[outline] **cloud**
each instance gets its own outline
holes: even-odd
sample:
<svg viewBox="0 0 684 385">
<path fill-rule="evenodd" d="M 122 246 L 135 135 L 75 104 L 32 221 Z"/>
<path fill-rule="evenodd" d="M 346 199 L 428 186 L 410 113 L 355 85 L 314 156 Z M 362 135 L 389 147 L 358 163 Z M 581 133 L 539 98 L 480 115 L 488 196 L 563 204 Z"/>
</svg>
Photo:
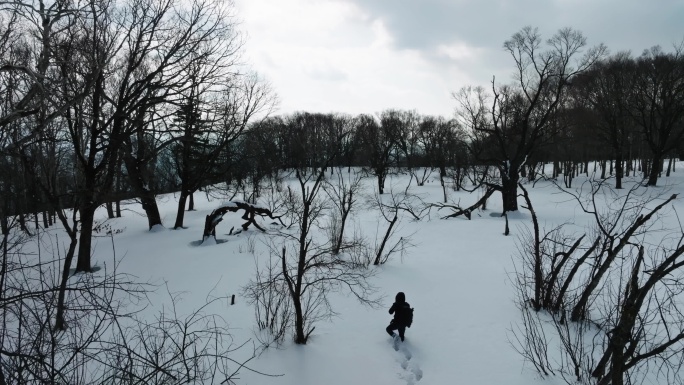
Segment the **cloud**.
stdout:
<svg viewBox="0 0 684 385">
<path fill-rule="evenodd" d="M 538 27 L 544 36 L 549 36 L 559 29 L 568 26 L 582 31 L 588 38 L 591 44 L 602 42 L 617 50 L 632 49 L 638 51 L 656 44 L 668 45 L 673 41 L 680 41 L 684 36 L 681 22 L 684 18 L 684 1 L 678 0 L 529 0 L 348 0 L 373 17 L 384 21 L 398 49 L 406 48 L 426 50 L 454 41 L 461 41 L 478 48 L 500 48 L 503 42 L 515 32 L 527 25 Z"/>
<path fill-rule="evenodd" d="M 321 64 L 323 65 L 314 66 L 311 68 L 306 70 L 306 72 L 313 80 L 328 81 L 335 82 L 348 80 L 348 77 L 345 72 L 341 69 L 335 66 L 328 64 Z"/>
<path fill-rule="evenodd" d="M 502 48 L 503 42 L 526 25 L 537 26 L 545 39 L 559 29 L 569 26 L 582 31 L 591 46 L 603 42 L 613 51 L 630 50 L 635 54 L 658 43 L 666 48 L 683 39 L 684 1 L 670 0 L 509 0 L 235 0 L 239 17 L 244 21 L 241 27 L 249 36 L 245 47 L 247 59 L 255 69 L 272 82 L 281 99 L 281 113 L 300 110 L 327 112 L 372 113 L 388 108 L 415 109 L 422 113 L 451 116 L 455 105 L 449 94 L 466 85 L 488 85 L 494 75 L 498 81 L 509 81 L 514 62 Z"/>
<path fill-rule="evenodd" d="M 431 60 L 425 52 L 408 48 L 397 49 L 394 39 L 383 19 L 374 17 L 354 3 L 342 1 L 296 0 L 283 0 L 276 2 L 265 0 L 238 0 L 238 12 L 244 21 L 242 26 L 250 35 L 245 47 L 248 59 L 258 72 L 271 81 L 281 100 L 281 112 L 304 111 L 359 113 L 376 113 L 388 108 L 416 109 L 422 113 L 452 115 L 451 91 L 464 81 L 464 74 L 457 68 L 445 69 L 444 63 Z M 268 8 L 272 3 L 278 3 L 274 8 Z M 450 52 L 457 48 L 449 46 Z"/>
<path fill-rule="evenodd" d="M 437 46 L 436 51 L 437 55 L 442 56 L 454 60 L 464 60 L 473 59 L 479 55 L 478 51 L 482 51 L 482 49 L 477 48 L 469 46 L 462 42 L 457 42 L 450 44 L 441 44 Z"/>
</svg>

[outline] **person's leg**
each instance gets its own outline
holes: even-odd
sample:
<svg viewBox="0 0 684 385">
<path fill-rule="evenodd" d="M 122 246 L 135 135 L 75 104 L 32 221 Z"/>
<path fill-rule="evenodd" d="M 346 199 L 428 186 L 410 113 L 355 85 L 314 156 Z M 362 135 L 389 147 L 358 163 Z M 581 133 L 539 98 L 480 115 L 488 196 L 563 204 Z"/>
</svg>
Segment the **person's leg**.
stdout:
<svg viewBox="0 0 684 385">
<path fill-rule="evenodd" d="M 392 321 L 386 329 L 387 333 L 391 336 L 394 336 L 394 330 L 398 329 L 398 326 Z"/>
<path fill-rule="evenodd" d="M 399 334 L 401 341 L 404 341 L 405 326 L 402 326 L 398 327 Z"/>
</svg>

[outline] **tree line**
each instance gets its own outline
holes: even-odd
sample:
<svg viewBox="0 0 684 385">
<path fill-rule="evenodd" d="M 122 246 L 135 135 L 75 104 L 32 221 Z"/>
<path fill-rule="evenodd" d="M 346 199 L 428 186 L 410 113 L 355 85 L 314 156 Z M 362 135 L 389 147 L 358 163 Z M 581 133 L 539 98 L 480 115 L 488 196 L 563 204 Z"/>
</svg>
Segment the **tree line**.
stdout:
<svg viewBox="0 0 684 385">
<path fill-rule="evenodd" d="M 187 4 L 170 1 L 131 0 L 123 3 L 90 1 L 75 7 L 58 2 L 35 5 L 6 1 L 2 42 L 2 116 L 2 219 L 19 214 L 21 226 L 28 232 L 28 217 L 48 227 L 60 209 L 73 208 L 79 212 L 78 271 L 88 271 L 94 211 L 105 204 L 111 217 L 120 215 L 120 200 L 137 198 L 146 214 L 150 228 L 162 224 L 155 195 L 176 191 L 180 194 L 174 228 L 182 228 L 185 209 L 193 210 L 193 193 L 216 182 L 250 187 L 252 200 L 258 198 L 260 181 L 286 170 L 318 166 L 335 153 L 327 167 L 363 167 L 376 179 L 379 193 L 384 193 L 386 175 L 399 169 L 409 172 L 418 186 L 428 181 L 428 171 L 435 170 L 446 194 L 447 179 L 459 189 L 467 186 L 468 169 L 481 168 L 470 182 L 502 192 L 504 212 L 517 210 L 517 186 L 521 177 L 533 180 L 545 165 L 552 162 L 555 175 L 563 174 L 567 184 L 578 172 L 588 172 L 589 161 L 598 161 L 603 176 L 614 173 L 618 189 L 624 176 L 641 172 L 649 185 L 656 185 L 665 163 L 681 150 L 684 110 L 684 63 L 681 46 L 668 53 L 655 46 L 634 59 L 628 52 L 608 55 L 605 46 L 586 47 L 586 38 L 578 31 L 564 28 L 545 41 L 536 29 L 525 26 L 502 45 L 513 59 L 515 74 L 512 82 L 503 84 L 493 80 L 490 88 L 467 86 L 454 93 L 455 113 L 452 118 L 422 115 L 418 111 L 389 109 L 375 115 L 297 112 L 288 115 L 270 116 L 278 100 L 268 84 L 252 73 L 246 72 L 240 62 L 241 39 L 228 8 L 212 0 L 197 0 Z"/>
</svg>

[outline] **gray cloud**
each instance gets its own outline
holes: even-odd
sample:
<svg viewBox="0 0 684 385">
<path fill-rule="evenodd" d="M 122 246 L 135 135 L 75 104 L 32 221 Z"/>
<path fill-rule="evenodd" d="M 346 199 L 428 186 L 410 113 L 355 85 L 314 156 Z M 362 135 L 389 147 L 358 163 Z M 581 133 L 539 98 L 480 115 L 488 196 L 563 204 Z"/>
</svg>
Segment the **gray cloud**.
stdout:
<svg viewBox="0 0 684 385">
<path fill-rule="evenodd" d="M 582 31 L 591 45 L 605 43 L 612 52 L 631 50 L 635 56 L 653 45 L 661 45 L 668 51 L 673 43 L 684 40 L 684 1 L 678 0 L 595 0 L 591 1 L 565 0 L 489 0 L 481 1 L 459 0 L 350 0 L 374 18 L 382 20 L 392 37 L 396 48 L 419 50 L 431 60 L 447 62 L 449 58 L 435 56 L 437 46 L 461 42 L 480 51 L 480 76 L 474 76 L 480 79 L 487 70 L 510 68 L 510 62 L 502 48 L 503 42 L 527 24 L 538 28 L 544 37 L 549 37 L 560 28 L 571 27 Z M 497 73 L 497 77 L 509 75 Z"/>
<path fill-rule="evenodd" d="M 237 0 L 244 11 L 252 36 L 248 46 L 256 68 L 270 80 L 282 98 L 282 111 L 308 110 L 313 111 L 376 112 L 388 108 L 414 108 L 424 113 L 451 115 L 455 105 L 449 93 L 468 85 L 488 85 L 494 75 L 498 82 L 509 82 L 514 68 L 513 61 L 502 48 L 503 42 L 526 25 L 538 27 L 543 37 L 550 37 L 560 28 L 571 27 L 583 32 L 591 45 L 605 43 L 612 52 L 631 50 L 635 56 L 653 45 L 660 45 L 669 52 L 671 45 L 684 39 L 684 0 L 336 0 Z M 385 30 L 380 30 L 378 20 Z"/>
<path fill-rule="evenodd" d="M 315 68 L 305 71 L 312 79 L 324 81 L 344 81 L 348 79 L 348 76 L 341 70 L 337 68 L 328 66 L 321 68 Z"/>
</svg>

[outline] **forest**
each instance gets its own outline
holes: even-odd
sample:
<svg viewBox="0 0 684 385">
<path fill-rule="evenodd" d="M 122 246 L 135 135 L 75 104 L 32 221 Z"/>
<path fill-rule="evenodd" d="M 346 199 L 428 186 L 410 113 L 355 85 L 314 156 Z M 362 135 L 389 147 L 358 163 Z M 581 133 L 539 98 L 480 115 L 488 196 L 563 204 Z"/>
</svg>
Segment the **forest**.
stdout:
<svg viewBox="0 0 684 385">
<path fill-rule="evenodd" d="M 93 334 L 68 343 L 56 336 L 69 328 L 70 292 L 82 293 L 79 312 L 91 311 L 103 314 L 99 322 L 112 326 L 116 309 L 107 296 L 120 288 L 135 296 L 140 288 L 114 272 L 103 280 L 86 277 L 93 272 L 93 239 L 105 226 L 94 218 L 97 208 L 105 207 L 110 219 L 126 215 L 123 202 L 134 201 L 144 211 L 148 228 L 184 229 L 186 212 L 193 211 L 195 195 L 216 188 L 254 214 L 268 189 L 286 176 L 298 181 L 287 199 L 256 214 L 285 219 L 297 248 L 273 246 L 275 255 L 293 255 L 292 266 L 271 266 L 270 281 L 278 288 L 251 288 L 255 302 L 276 291 L 290 294 L 292 318 L 279 325 L 279 339 L 293 327 L 296 343 L 305 344 L 311 332 L 305 306 L 306 273 L 320 268 L 317 258 L 326 258 L 327 278 L 339 273 L 360 301 L 371 302 L 366 272 L 338 256 L 356 249 L 358 241 L 344 238 L 344 225 L 356 192 L 354 183 L 327 190 L 335 199 L 340 225 L 328 245 L 309 242 L 321 206 L 316 203 L 328 179 L 342 180 L 360 169 L 379 196 L 392 196 L 392 203 L 377 203 L 387 216 L 387 237 L 362 265 L 379 264 L 408 245 L 390 238 L 398 214 L 421 220 L 427 211 L 441 209 L 469 219 L 474 211 L 486 208 L 489 196 L 502 196 L 502 217 L 518 211 L 535 213 L 524 186 L 548 178 L 569 191 L 578 176 L 598 175 L 594 193 L 606 189 L 631 191 L 624 178 L 638 178 L 640 189 L 653 189 L 662 184 L 684 152 L 684 45 L 648 48 L 641 53 L 614 52 L 602 45 L 589 46 L 583 33 L 567 27 L 545 38 L 534 27 L 523 27 L 501 45 L 510 55 L 511 78 L 494 77 L 489 85 L 464 85 L 452 93 L 454 114 L 450 117 L 425 115 L 415 110 L 386 109 L 373 115 L 311 112 L 277 113 L 278 92 L 243 62 L 244 37 L 229 4 L 219 0 L 70 1 L 0 1 L 0 222 L 1 226 L 0 306 L 4 325 L 0 334 L 0 383 L 87 383 L 76 358 L 49 359 L 48 351 L 78 352 L 94 340 L 99 326 L 90 325 Z M 635 238 L 670 200 L 655 206 L 632 202 L 629 193 L 622 207 L 605 217 L 594 211 L 598 232 L 594 237 L 570 239 L 555 231 L 544 234 L 535 223 L 519 284 L 528 339 L 539 326 L 532 313 L 543 311 L 558 315 L 557 327 L 588 319 L 600 282 L 627 247 L 634 264 L 619 283 L 632 282 L 616 300 L 614 330 L 602 357 L 585 378 L 581 353 L 570 348 L 564 367 L 578 379 L 616 385 L 628 383 L 630 370 L 653 357 L 662 357 L 684 338 L 684 331 L 673 332 L 665 342 L 642 346 L 645 337 L 655 339 L 640 323 L 639 308 L 682 263 L 680 245 L 663 247 L 663 261 L 643 274 L 644 248 Z M 61 254 L 42 257 L 61 261 L 53 282 L 33 282 L 47 263 L 16 259 L 18 246 L 41 231 L 58 225 L 65 230 L 69 246 Z M 440 200 L 423 206 L 395 196 L 386 182 L 390 175 L 408 175 L 412 185 L 423 186 L 435 174 L 443 192 Z M 157 198 L 167 192 L 179 195 L 174 223 L 164 223 Z M 543 374 L 555 370 L 537 349 L 521 349 Z M 598 262 L 586 286 L 573 278 L 590 256 Z M 481 193 L 480 198 L 464 204 L 448 199 L 449 190 Z M 668 286 L 670 316 L 677 319 L 674 302 L 680 281 Z M 120 340 L 118 354 L 131 356 L 135 348 Z M 207 329 L 203 343 L 228 331 Z M 112 383 L 147 383 L 147 378 L 130 379 Z M 212 357 L 229 357 L 228 351 L 205 353 Z M 78 284 L 69 279 L 73 273 L 84 273 Z M 639 205 L 641 217 L 627 212 Z M 657 317 L 657 306 L 648 309 L 649 316 Z M 670 325 L 669 316 L 662 316 L 662 325 Z M 210 228 L 203 238 L 215 236 Z"/>
</svg>

